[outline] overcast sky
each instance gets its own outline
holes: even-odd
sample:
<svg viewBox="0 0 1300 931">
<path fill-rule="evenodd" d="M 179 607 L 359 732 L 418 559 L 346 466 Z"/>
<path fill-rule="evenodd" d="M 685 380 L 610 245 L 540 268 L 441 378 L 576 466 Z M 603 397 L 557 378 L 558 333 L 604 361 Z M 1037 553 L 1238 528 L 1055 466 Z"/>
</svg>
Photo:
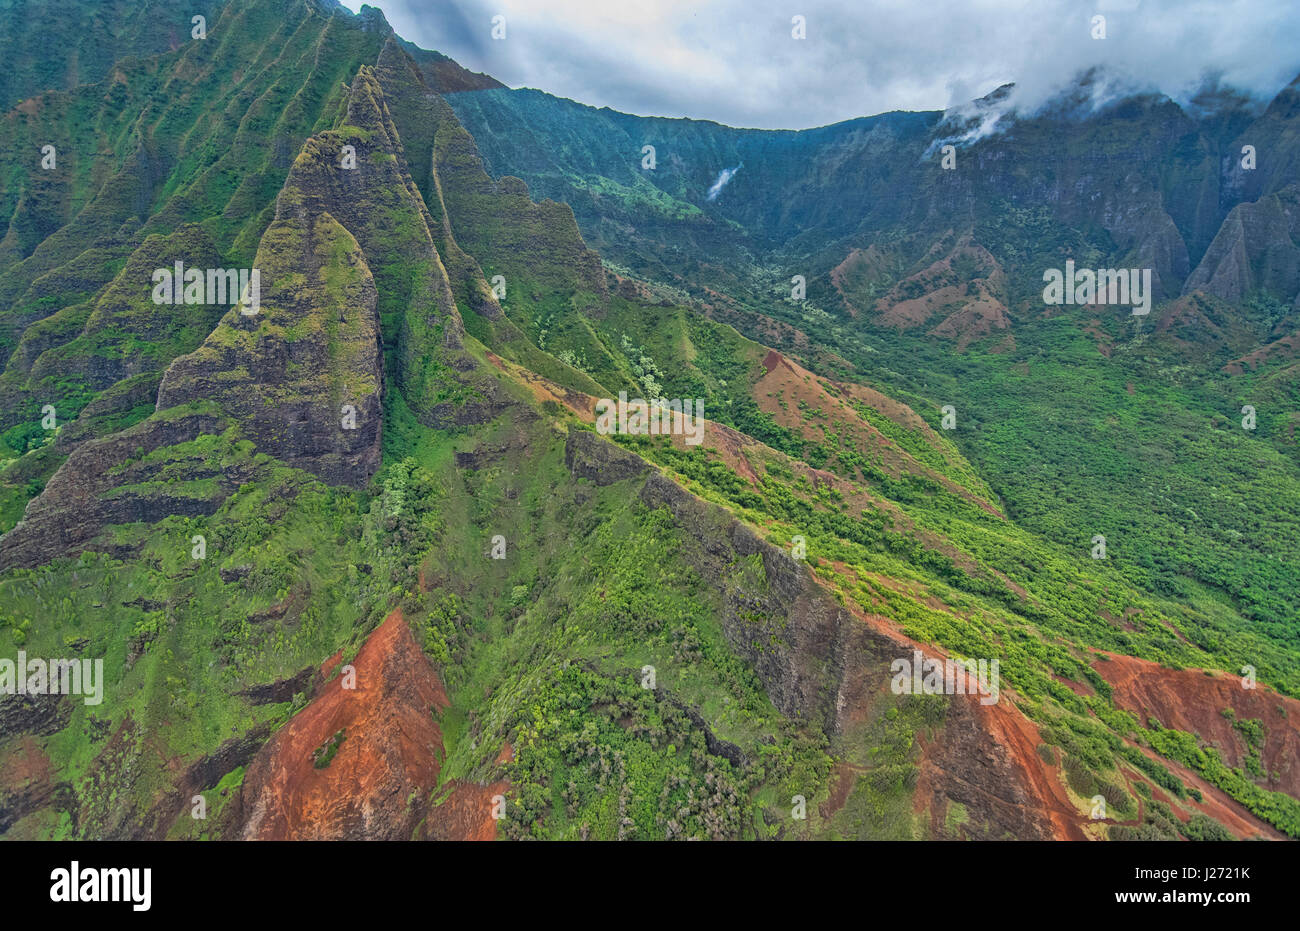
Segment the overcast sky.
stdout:
<svg viewBox="0 0 1300 931">
<path fill-rule="evenodd" d="M 805 128 L 892 110 L 944 109 L 978 97 L 1007 82 L 1016 82 L 1019 106 L 1030 110 L 1081 70 L 1099 64 L 1137 86 L 1157 89 L 1182 100 L 1209 72 L 1260 97 L 1270 97 L 1300 72 L 1300 0 L 837 0 L 432 0 L 375 0 L 398 34 L 416 44 L 446 53 L 471 70 L 487 72 L 511 87 L 533 87 L 582 102 L 642 115 L 686 116 L 746 127 Z M 505 40 L 492 40 L 493 16 L 505 16 Z M 793 16 L 805 17 L 806 39 L 792 39 Z M 1106 39 L 1093 39 L 1092 17 L 1104 15 Z M 361 0 L 342 0 L 349 9 L 360 10 Z"/>
</svg>

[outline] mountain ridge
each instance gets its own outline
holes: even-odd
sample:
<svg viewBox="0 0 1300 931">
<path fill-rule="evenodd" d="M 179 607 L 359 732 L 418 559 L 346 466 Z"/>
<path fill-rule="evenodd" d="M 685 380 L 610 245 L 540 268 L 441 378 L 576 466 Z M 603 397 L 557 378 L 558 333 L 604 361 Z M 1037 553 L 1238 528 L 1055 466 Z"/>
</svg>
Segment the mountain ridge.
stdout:
<svg viewBox="0 0 1300 931">
<path fill-rule="evenodd" d="M 1086 532 L 1035 513 L 1008 474 L 1023 463 L 996 446 L 1015 396 L 958 402 L 954 433 L 939 406 L 956 382 L 1014 373 L 1027 393 L 1051 339 L 1067 360 L 1092 360 L 1096 339 L 1067 311 L 1042 333 L 1007 264 L 1048 220 L 1006 212 L 850 247 L 852 219 L 823 227 L 832 205 L 728 205 L 800 166 L 749 161 L 711 208 L 701 197 L 717 166 L 700 158 L 663 187 L 638 175 L 639 145 L 610 187 L 534 202 L 533 166 L 498 175 L 502 135 L 468 127 L 514 93 L 397 39 L 376 9 L 354 17 L 331 4 L 230 0 L 211 29 L 215 46 L 167 52 L 123 79 L 121 99 L 84 103 L 106 119 L 155 111 L 178 127 L 189 117 L 174 88 L 202 88 L 269 44 L 241 44 L 238 24 L 272 23 L 290 48 L 219 101 L 238 142 L 230 154 L 153 141 L 170 165 L 121 231 L 90 238 L 112 259 L 84 279 L 82 236 L 125 208 L 113 189 L 77 194 L 99 213 L 80 220 L 40 177 L 13 193 L 0 272 L 14 346 L 3 388 L 33 410 L 58 358 L 85 383 L 59 388 L 60 433 L 20 413 L 4 435 L 7 533 L 0 537 L 0 630 L 33 655 L 105 655 L 107 704 L 0 702 L 0 828 L 5 837 L 1065 838 L 1295 836 L 1300 826 L 1286 723 L 1179 716 L 1190 670 L 1258 669 L 1262 696 L 1297 695 L 1293 639 L 1261 581 L 1290 582 L 1271 556 L 1288 527 L 1284 483 L 1253 542 L 1269 557 L 1175 586 L 1138 551 L 1143 531 L 1108 526 L 1112 560 L 1089 557 Z M 257 314 L 241 304 L 198 324 L 147 303 L 149 267 L 189 247 L 193 263 L 254 264 L 264 277 Z M 597 433 L 595 403 L 624 394 L 701 400 L 706 440 Z M 997 697 L 900 692 L 893 662 L 932 658 L 1001 660 Z M 927 128 L 908 116 L 874 123 L 839 164 L 822 152 L 806 191 L 865 170 L 862 199 L 894 176 L 866 166 Z M 770 294 L 790 276 L 754 260 L 765 231 L 795 231 L 780 247 L 807 262 L 807 303 Z M 978 199 L 974 188 L 939 185 L 929 203 L 884 203 L 870 222 L 926 215 Z M 930 296 L 948 312 L 920 335 L 869 319 Z M 1145 667 L 1161 683 L 1138 701 L 1124 679 L 1098 671 L 1108 653 Z M 1288 482 L 1285 440 L 1273 432 L 1252 451 L 1215 437 L 1232 465 L 1267 452 Z M 1085 362 L 1099 378 L 1098 424 L 1131 416 L 1108 399 L 1129 373 Z M 1109 255 L 1154 256 L 1174 219 L 1169 215 Z M 972 333 L 971 306 L 996 301 L 1006 325 Z M 116 178 L 130 178 L 152 145 L 127 139 Z M 1262 322 L 1227 331 L 1220 355 L 1241 350 Z M 1036 480 L 1065 461 L 1046 430 Z M 244 163 L 261 167 L 215 193 L 204 184 Z M 1172 396 L 1188 423 L 1204 415 L 1191 392 Z M 621 222 L 629 231 L 611 258 L 598 249 Z M 1035 409 L 1060 402 L 1050 369 Z M 1072 229 L 1054 246 L 1092 242 L 1097 231 Z M 166 343 L 149 357 L 122 333 Z M 186 794 L 203 796 L 209 816 L 192 817 Z M 1168 115 L 1140 105 L 1120 121 Z M 68 218 L 47 235 L 33 216 Z M 712 159 L 741 156 L 714 137 Z M 270 156 L 250 149 L 271 126 Z M 22 209 L 28 190 L 54 202 Z M 1097 795 L 1114 811 L 1090 816 Z M 536 133 L 556 129 L 532 111 Z"/>
</svg>

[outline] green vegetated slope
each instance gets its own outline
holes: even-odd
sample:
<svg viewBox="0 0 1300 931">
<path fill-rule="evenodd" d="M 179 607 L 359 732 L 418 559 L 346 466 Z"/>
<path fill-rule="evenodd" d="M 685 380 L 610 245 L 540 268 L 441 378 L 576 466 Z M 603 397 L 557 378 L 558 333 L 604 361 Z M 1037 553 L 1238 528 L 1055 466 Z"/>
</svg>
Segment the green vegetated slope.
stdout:
<svg viewBox="0 0 1300 931">
<path fill-rule="evenodd" d="M 566 583 L 542 599 L 557 550 L 581 579 L 585 614 L 594 616 L 613 582 L 677 604 L 679 613 L 658 621 L 711 659 L 679 665 L 686 699 L 700 689 L 731 694 L 780 737 L 786 767 L 813 767 L 800 782 L 815 787 L 823 761 L 772 708 L 749 672 L 721 650 L 698 584 L 656 558 L 675 542 L 648 508 L 591 505 L 584 509 L 552 493 L 563 472 L 563 438 L 506 389 L 482 383 L 482 360 L 464 352 L 447 285 L 376 83 L 361 69 L 336 130 L 312 137 L 297 160 L 255 260 L 268 278 L 262 313 L 251 321 L 233 309 L 200 348 L 169 369 L 159 398 L 160 411 L 123 433 L 81 446 L 18 531 L 47 530 L 71 521 L 58 492 L 87 485 L 93 468 L 104 476 L 80 516 L 97 552 L 9 573 L 5 636 L 34 656 L 71 652 L 106 656 L 105 704 L 40 703 L 6 721 L 6 751 L 45 755 L 62 788 L 26 786 L 5 798 L 5 828 L 14 836 L 154 836 L 192 833 L 187 792 L 215 790 L 213 829 L 224 823 L 226 799 L 258 742 L 302 705 L 302 689 L 266 702 L 265 687 L 365 638 L 370 622 L 403 603 L 455 692 L 475 699 L 451 714 L 484 713 L 480 689 L 512 682 L 519 662 L 534 666 L 530 689 L 498 698 L 492 740 L 517 739 L 529 705 L 568 666 L 595 693 L 626 691 L 622 657 L 632 646 L 606 629 L 607 618 L 585 617 L 586 639 L 612 640 L 617 651 L 558 637 L 548 646 L 556 604 L 571 596 Z M 742 791 L 763 775 L 731 773 L 700 734 L 712 732 L 685 710 L 653 701 L 637 715 L 656 729 L 639 739 L 636 764 L 672 786 L 659 803 L 690 835 L 739 835 Z M 337 482 L 336 466 L 311 456 L 311 441 L 292 428 L 326 433 L 338 401 L 377 389 L 348 379 L 367 368 L 342 352 L 368 317 L 383 330 L 388 385 L 389 465 L 365 492 L 324 486 L 311 475 L 273 463 L 265 449 Z M 534 475 L 530 490 L 487 512 L 490 489 L 465 487 L 451 454 L 475 425 L 481 438 L 509 428 L 514 417 L 528 425 L 522 448 L 545 454 L 504 474 L 510 484 Z M 328 173 L 344 140 L 355 144 L 365 165 L 355 191 L 330 191 Z M 501 566 L 464 545 L 479 523 L 509 532 L 511 559 Z M 419 569 L 435 550 L 466 561 L 433 597 L 418 584 Z M 596 836 L 626 833 L 626 826 L 591 803 Z M 681 747 L 681 768 L 656 767 L 665 732 Z M 451 758 L 471 770 L 486 762 L 467 740 Z M 337 379 L 304 349 L 318 344 L 341 369 Z M 644 835 L 666 829 L 638 807 L 635 814 Z M 637 604 L 624 622 L 645 624 L 655 605 Z M 588 551 L 569 542 L 610 522 Z M 285 436 L 268 420 L 262 395 L 292 432 Z M 525 604 L 535 613 L 528 625 L 502 615 Z M 600 745 L 611 753 L 623 745 L 621 723 Z M 198 502 L 190 515 L 177 514 L 176 498 L 188 493 Z M 521 740 L 518 767 L 543 766 Z M 675 814 L 692 790 L 700 794 L 693 816 Z M 520 794 L 515 821 L 530 830 L 528 801 Z M 8 561 L 26 561 L 31 547 L 11 544 Z M 720 781 L 711 803 L 704 779 L 716 769 Z M 604 714 L 586 707 L 574 733 Z M 457 426 L 480 402 L 485 420 Z M 358 412 L 375 442 L 374 409 Z M 546 509 L 526 520 L 518 508 L 531 502 Z M 430 395 L 442 384 L 459 404 Z M 594 573 L 615 551 L 623 562 Z M 536 788 L 520 777 L 519 793 Z"/>
<path fill-rule="evenodd" d="M 1162 241 L 1176 257 L 1156 269 L 1167 299 L 1196 270 L 1232 203 L 1284 187 L 1290 180 L 1270 168 L 1266 177 L 1231 168 L 1220 178 L 1213 158 L 1253 135 L 1276 140 L 1271 165 L 1293 157 L 1284 128 L 1295 88 L 1287 88 L 1260 118 L 1233 108 L 1197 123 L 1168 101 L 1139 100 L 1079 119 L 1067 105 L 961 152 L 958 170 L 946 173 L 921 155 L 944 128 L 896 143 L 866 173 L 868 187 L 894 164 L 907 191 L 922 232 L 903 236 L 896 226 L 907 212 L 865 214 L 863 230 L 838 245 L 804 246 L 803 223 L 790 223 L 778 248 L 757 253 L 735 288 L 695 281 L 690 296 L 705 310 L 757 337 L 907 398 L 937 427 L 940 406 L 951 402 L 960 412 L 955 437 L 1019 518 L 1068 546 L 1086 548 L 1093 533 L 1120 533 L 1120 563 L 1133 567 L 1133 581 L 1186 597 L 1180 577 L 1222 589 L 1245 617 L 1285 638 L 1299 589 L 1284 541 L 1294 535 L 1297 469 L 1293 434 L 1297 398 L 1293 364 L 1282 349 L 1295 323 L 1296 282 L 1252 262 L 1244 278 L 1277 288 L 1224 298 L 1198 292 L 1136 319 L 1120 308 L 1066 308 L 1045 312 L 1040 272 L 1072 258 L 1081 266 L 1144 264 Z M 710 160 L 692 121 L 636 120 L 526 91 L 453 94 L 450 99 L 489 153 L 493 171 L 511 171 L 542 184 L 566 169 L 587 178 L 638 172 L 651 184 L 679 177 L 673 166 Z M 745 191 L 742 171 L 711 208 L 697 182 L 689 192 L 715 228 L 759 202 L 782 216 L 840 192 L 810 172 L 807 189 L 769 183 Z M 1130 212 L 1103 224 L 1057 191 L 1095 185 L 1103 202 L 1126 172 L 1163 226 Z M 1006 315 L 984 330 L 957 314 L 978 294 L 943 295 L 925 269 L 955 254 L 947 275 L 964 290 L 969 276 L 985 281 Z M 755 160 L 758 176 L 802 154 L 802 134 L 760 134 L 770 149 Z M 627 143 L 643 136 L 665 138 L 667 171 L 642 172 Z M 597 236 L 605 219 L 625 219 L 622 207 L 601 202 L 577 216 L 585 231 Z M 951 246 L 961 227 L 995 267 L 985 273 Z M 889 317 L 892 304 L 935 295 L 935 305 L 914 321 Z M 820 149 L 826 159 L 845 145 L 853 123 L 810 133 L 839 133 Z M 797 272 L 808 277 L 808 300 L 790 301 L 789 277 Z M 739 152 L 753 133 L 710 127 Z M 636 234 L 670 248 L 648 215 Z M 497 127 L 530 125 L 527 148 Z M 1245 403 L 1258 409 L 1254 431 L 1239 430 Z M 629 128 L 610 145 L 607 130 L 613 120 Z M 1271 245 L 1277 255 L 1294 247 L 1284 238 Z M 1191 140 L 1175 146 L 1172 136 L 1187 129 Z M 1223 203 L 1206 204 L 1207 191 L 1218 190 Z M 704 249 L 700 262 L 724 254 Z"/>
<path fill-rule="evenodd" d="M 1293 647 L 1300 580 L 1286 544 L 1296 533 L 1299 471 L 1293 430 L 1300 411 L 1291 343 L 1300 283 L 1290 272 L 1294 236 L 1259 221 L 1237 240 L 1252 257 L 1231 286 L 1213 243 L 1233 243 L 1234 214 L 1284 194 L 1295 178 L 1277 170 L 1295 158 L 1293 85 L 1260 116 L 1231 98 L 1197 119 L 1167 100 L 1136 99 L 1090 114 L 1067 96 L 1045 113 L 961 151 L 956 171 L 940 170 L 932 146 L 958 135 L 951 120 L 881 123 L 874 146 L 853 143 L 860 121 L 799 133 L 755 133 L 691 121 L 647 119 L 595 110 L 532 91 L 491 90 L 449 96 L 497 172 L 510 172 L 558 192 L 629 175 L 674 191 L 703 211 L 698 220 L 729 244 L 698 241 L 690 258 L 666 271 L 654 258 L 678 245 L 653 212 L 610 197 L 574 203 L 585 234 L 600 238 L 607 224 L 635 228 L 618 236 L 619 260 L 641 275 L 688 292 L 697 305 L 746 333 L 909 399 L 937 427 L 944 403 L 960 412 L 955 438 L 1021 523 L 1069 548 L 1086 549 L 1093 534 L 1106 534 L 1114 558 L 1136 585 L 1192 602 L 1208 588 L 1220 592 L 1249 626 Z M 1155 266 L 1156 310 L 1142 319 L 1116 308 L 1043 309 L 1041 273 L 1070 258 L 1080 267 Z M 859 229 L 807 221 L 809 212 L 864 191 L 873 202 L 842 211 Z M 1256 136 L 1270 143 L 1267 172 L 1243 172 L 1228 155 Z M 705 165 L 746 164 L 714 204 L 708 203 Z M 642 138 L 661 141 L 661 168 L 643 170 L 635 143 Z M 808 299 L 786 301 L 794 273 L 807 278 Z M 963 316 L 977 298 L 992 306 L 986 319 Z M 891 311 L 908 299 L 934 302 L 897 317 Z M 738 219 L 740 229 L 766 229 L 768 243 L 729 230 Z M 1257 410 L 1253 431 L 1239 429 L 1247 403 Z M 785 176 L 792 164 L 812 164 L 794 185 Z M 1115 200 L 1124 185 L 1141 210 Z M 1099 192 L 1092 200 L 1065 194 L 1082 187 Z M 750 252 L 748 263 L 734 264 L 733 247 Z M 968 249 L 952 247 L 962 229 Z"/>
<path fill-rule="evenodd" d="M 335 5 L 234 2 L 210 18 L 207 40 L 183 38 L 169 54 L 121 60 L 110 75 L 90 75 L 96 83 L 43 91 L 4 115 L 8 145 L 0 168 L 2 209 L 10 224 L 0 244 L 0 291 L 5 309 L 1 337 L 8 360 L 0 382 L 6 460 L 53 442 L 53 448 L 6 477 L 4 527 L 11 526 L 21 511 L 19 485 L 40 487 L 68 451 L 39 426 L 42 408 L 52 406 L 60 425 L 75 420 L 90 404 L 94 420 L 140 418 L 132 379 L 158 377 L 173 358 L 197 348 L 223 310 L 193 304 L 162 311 L 138 285 L 139 275 L 181 261 L 192 267 L 248 268 L 295 155 L 311 131 L 333 120 L 347 80 L 378 53 L 382 37 Z M 106 44 L 97 5 L 77 4 L 83 29 Z M 56 168 L 43 170 L 38 153 L 44 144 L 56 146 Z"/>
<path fill-rule="evenodd" d="M 173 51 L 193 35 L 196 25 L 193 17 L 202 16 L 207 24 L 214 21 L 223 4 L 214 0 L 183 2 L 176 0 L 109 0 L 93 5 L 48 3 L 41 0 L 7 0 L 0 8 L 0 42 L 10 51 L 4 75 L 0 76 L 0 105 L 7 109 L 35 94 L 50 89 L 70 89 L 103 80 L 116 63 L 127 58 L 145 58 Z M 60 41 L 48 41 L 57 35 Z"/>
<path fill-rule="evenodd" d="M 836 246 L 814 241 L 793 221 L 773 249 L 744 237 L 755 258 L 718 276 L 715 265 L 730 265 L 732 245 L 704 247 L 666 271 L 654 258 L 678 245 L 653 209 L 629 207 L 625 200 L 573 198 L 583 231 L 599 240 L 608 222 L 634 226 L 620 238 L 620 259 L 657 290 L 852 380 L 864 380 L 910 402 L 937 429 L 944 403 L 955 406 L 958 427 L 951 436 L 991 485 L 1015 522 L 1076 560 L 1089 557 L 1097 533 L 1108 540 L 1107 568 L 1166 605 L 1183 638 L 1218 658 L 1204 664 L 1234 670 L 1268 661 L 1277 687 L 1294 694 L 1287 670 L 1294 665 L 1300 584 L 1291 550 L 1300 502 L 1294 424 L 1300 412 L 1290 345 L 1296 284 L 1268 260 L 1251 258 L 1245 277 L 1257 290 L 1177 296 L 1180 278 L 1200 287 L 1217 259 L 1211 242 L 1231 228 L 1231 204 L 1269 196 L 1294 180 L 1276 169 L 1295 157 L 1287 130 L 1295 86 L 1285 89 L 1262 116 L 1228 106 L 1199 125 L 1168 101 L 1140 100 L 1079 119 L 1065 100 L 1057 110 L 959 154 L 972 171 L 947 173 L 919 156 L 944 127 L 873 159 L 866 186 L 894 166 L 913 189 L 914 215 L 926 233 L 902 236 L 893 225 L 909 213 L 862 210 L 863 229 Z M 699 178 L 683 186 L 679 166 L 737 162 L 750 133 L 703 125 L 733 148 L 716 158 L 697 123 L 616 116 L 532 92 L 498 90 L 450 95 L 453 106 L 476 134 L 495 172 L 515 173 L 552 190 L 598 186 L 601 178 L 638 175 L 647 183 L 682 187 L 715 230 L 761 202 L 777 217 L 845 192 L 810 171 L 805 187 L 773 184 L 762 177 L 800 155 L 803 141 L 760 133 L 769 149 L 751 159 L 712 208 Z M 979 293 L 943 297 L 916 323 L 891 324 L 876 317 L 898 301 L 930 294 L 934 284 L 916 276 L 952 250 L 953 227 L 967 225 L 973 241 L 991 252 L 1006 318 L 985 332 L 960 320 L 948 330 L 933 328 Z M 1160 241 L 1173 243 L 1174 260 L 1154 262 L 1164 290 L 1149 318 L 1130 317 L 1126 308 L 1042 308 L 1040 272 L 1072 258 L 1082 267 L 1149 265 Z M 1158 230 L 1134 214 L 1105 222 L 1051 191 L 1083 183 L 1106 193 L 1125 172 L 1167 222 Z M 1266 174 L 1243 172 L 1226 156 L 1257 135 L 1275 141 Z M 644 171 L 636 142 L 661 140 L 661 170 Z M 1292 248 L 1283 230 L 1280 241 L 1255 236 L 1255 246 L 1277 256 Z M 791 274 L 807 275 L 809 299 L 789 301 Z M 1129 631 L 1120 631 L 1115 649 L 1145 655 Z M 959 255 L 952 277 L 962 285 L 980 269 L 962 270 Z M 1241 429 L 1247 403 L 1257 410 L 1253 431 Z M 1012 207 L 1010 194 L 1044 203 L 1043 207 Z M 1091 608 L 1074 623 L 1094 627 L 1101 621 Z M 1022 171 L 1029 164 L 1050 172 L 1047 183 Z M 1194 144 L 1173 141 L 1191 129 Z M 939 217 L 917 215 L 943 204 Z"/>
<path fill-rule="evenodd" d="M 38 401 L 29 369 L 14 369 L 30 333 L 71 308 L 77 323 L 50 329 L 51 359 L 81 360 L 95 344 L 118 366 L 145 325 L 164 328 L 169 353 L 67 389 L 82 415 L 50 441 L 15 417 L 9 514 L 26 519 L 0 540 L 0 637 L 32 656 L 104 657 L 104 702 L 6 699 L 0 710 L 0 755 L 10 776 L 0 786 L 0 832 L 9 837 L 231 837 L 243 830 L 242 781 L 267 738 L 311 703 L 328 657 L 352 658 L 380 620 L 399 607 L 447 689 L 438 789 L 410 803 L 436 823 L 463 784 L 507 784 L 502 837 L 1082 837 L 1097 794 L 1141 836 L 1217 836 L 1196 789 L 1138 746 L 1190 769 L 1284 834 L 1300 834 L 1288 773 L 1229 766 L 1235 748 L 1275 746 L 1286 734 L 1240 730 L 1240 746 L 1205 749 L 1192 736 L 1122 712 L 1098 666 L 1099 649 L 1176 666 L 1231 670 L 1249 662 L 1267 686 L 1296 695 L 1294 635 L 1280 614 L 1290 581 L 1256 583 L 1232 536 L 1238 500 L 1200 508 L 1224 533 L 1157 536 L 1172 521 L 1095 480 L 1084 497 L 1070 465 L 1128 447 L 1099 435 L 1149 436 L 1137 402 L 1113 368 L 1084 437 L 1034 434 L 1064 487 L 1035 511 L 1051 478 L 1021 459 L 1006 426 L 1025 414 L 993 389 L 1026 361 L 872 330 L 777 299 L 757 266 L 740 269 L 747 285 L 706 308 L 671 281 L 611 273 L 582 240 L 582 207 L 534 200 L 522 182 L 485 173 L 475 143 L 429 77 L 441 60 L 412 57 L 377 20 L 300 4 L 304 18 L 279 40 L 307 56 L 272 55 L 255 94 L 221 97 L 257 50 L 231 45 L 163 54 L 96 118 L 126 125 L 134 93 L 176 122 L 199 111 L 245 126 L 266 94 L 297 103 L 274 113 L 293 149 L 255 175 L 240 175 L 225 146 L 208 151 L 238 181 L 229 197 L 213 195 L 189 130 L 174 130 L 172 194 L 141 201 L 100 277 L 62 279 L 91 260 L 59 244 L 89 241 L 57 195 L 47 205 L 59 228 L 0 270 L 16 302 L 12 391 Z M 184 248 L 265 269 L 264 314 L 248 320 L 235 308 L 203 325 L 146 307 L 144 268 Z M 584 398 L 635 395 L 701 398 L 709 425 L 701 448 L 591 433 Z M 968 699 L 893 694 L 890 662 L 911 655 L 912 641 L 962 657 L 999 657 L 1006 694 L 988 711 Z M 1282 545 L 1292 462 L 1266 429 L 1244 440 L 1195 430 L 1206 383 L 1174 374 L 1161 409 L 1187 417 L 1188 454 L 1224 469 L 1222 451 L 1244 441 L 1283 466 L 1267 506 L 1277 537 L 1249 537 L 1262 554 Z M 1060 408 L 1063 383 L 1098 368 L 1061 317 L 1046 324 L 1031 364 L 1048 370 L 1022 393 L 1037 418 Z M 225 16 L 285 17 L 279 3 L 229 3 L 208 42 L 220 42 Z M 108 219 L 122 184 L 72 186 Z M 1222 579 L 1203 578 L 1170 562 L 1190 554 L 1221 558 Z M 836 375 L 836 382 L 772 359 L 772 343 Z M 271 123 L 249 130 L 247 157 L 266 157 Z M 113 156 L 122 172 L 139 150 L 128 132 Z M 1026 756 L 1008 742 L 1021 725 L 1038 734 Z M 1109 560 L 1088 558 L 1092 533 L 1107 533 Z M 958 407 L 958 431 L 940 429 L 940 403 Z M 862 388 L 862 372 L 913 407 Z M 356 407 L 357 433 L 341 429 L 342 404 Z M 209 800 L 205 822 L 189 816 L 194 793 Z M 339 167 L 344 144 L 357 150 L 355 175 Z M 312 85 L 298 60 L 328 71 Z M 1142 795 L 1152 781 L 1169 805 Z"/>
</svg>

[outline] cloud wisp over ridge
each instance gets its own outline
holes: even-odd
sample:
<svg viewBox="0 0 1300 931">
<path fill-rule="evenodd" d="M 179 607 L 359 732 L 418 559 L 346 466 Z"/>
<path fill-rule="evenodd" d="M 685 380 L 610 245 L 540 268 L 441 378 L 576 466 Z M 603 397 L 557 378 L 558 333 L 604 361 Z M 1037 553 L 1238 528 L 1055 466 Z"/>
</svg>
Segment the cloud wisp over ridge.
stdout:
<svg viewBox="0 0 1300 931">
<path fill-rule="evenodd" d="M 937 0 L 933 3 L 742 0 L 659 0 L 643 4 L 593 4 L 588 0 L 376 0 L 401 36 L 449 55 L 471 70 L 484 71 L 513 87 L 527 86 L 592 105 L 638 114 L 697 118 L 756 128 L 806 128 L 891 110 L 943 109 L 964 104 L 1010 82 L 1016 85 L 1012 107 L 1029 113 L 1082 73 L 1096 67 L 1126 88 L 1159 91 L 1181 101 L 1189 99 L 1209 76 L 1260 98 L 1271 97 L 1300 71 L 1300 11 L 1292 0 L 1096 0 Z M 493 18 L 504 16 L 505 38 L 492 39 Z M 1105 38 L 1096 38 L 1095 16 L 1105 16 Z M 804 39 L 796 39 L 795 17 L 803 17 Z M 346 0 L 344 6 L 359 10 L 362 0 Z"/>
</svg>

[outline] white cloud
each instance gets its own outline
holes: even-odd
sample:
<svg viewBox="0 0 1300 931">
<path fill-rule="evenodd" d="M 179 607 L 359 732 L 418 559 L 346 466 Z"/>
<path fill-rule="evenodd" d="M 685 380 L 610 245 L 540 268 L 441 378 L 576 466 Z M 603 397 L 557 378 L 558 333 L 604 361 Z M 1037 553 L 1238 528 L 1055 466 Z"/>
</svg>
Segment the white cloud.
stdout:
<svg viewBox="0 0 1300 931">
<path fill-rule="evenodd" d="M 706 199 L 709 201 L 715 200 L 725 186 L 743 166 L 739 165 L 734 168 L 725 168 L 720 172 L 715 181 L 708 190 Z"/>
<path fill-rule="evenodd" d="M 1099 0 L 1094 4 L 1072 0 L 866 0 L 741 0 L 625 2 L 603 0 L 376 0 L 400 36 L 443 52 L 472 70 L 485 71 L 511 86 L 528 86 L 593 105 L 645 115 L 684 116 L 762 128 L 804 128 L 895 109 L 939 109 L 964 103 L 1012 80 L 1017 84 L 1015 103 L 1023 109 L 1037 105 L 1083 70 L 1100 65 L 1128 87 L 1158 90 L 1182 100 L 1211 72 L 1227 83 L 1267 98 L 1300 72 L 1300 12 L 1293 0 Z M 490 39 L 492 16 L 507 17 L 507 39 Z M 1091 18 L 1098 13 L 1106 17 L 1106 39 L 1091 38 Z M 791 38 L 791 17 L 806 17 L 807 39 Z"/>
</svg>

